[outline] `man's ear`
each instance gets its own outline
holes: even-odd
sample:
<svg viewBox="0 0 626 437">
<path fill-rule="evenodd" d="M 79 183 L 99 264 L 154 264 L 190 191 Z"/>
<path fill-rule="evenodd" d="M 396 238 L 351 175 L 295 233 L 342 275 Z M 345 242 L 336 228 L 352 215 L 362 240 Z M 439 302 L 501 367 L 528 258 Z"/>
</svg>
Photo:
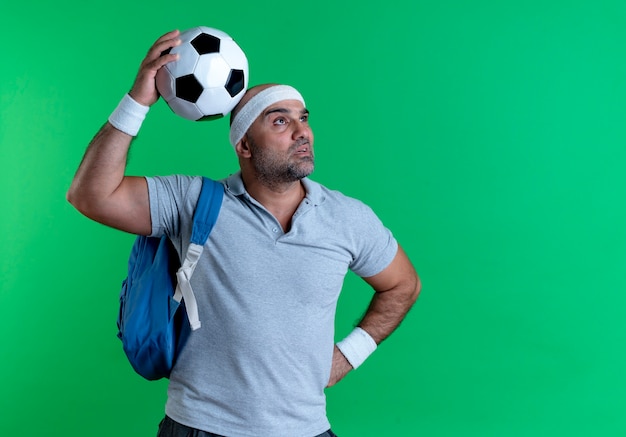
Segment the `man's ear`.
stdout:
<svg viewBox="0 0 626 437">
<path fill-rule="evenodd" d="M 245 134 L 240 141 L 236 144 L 235 149 L 238 156 L 242 158 L 249 158 L 252 156 L 251 155 L 247 134 Z"/>
</svg>

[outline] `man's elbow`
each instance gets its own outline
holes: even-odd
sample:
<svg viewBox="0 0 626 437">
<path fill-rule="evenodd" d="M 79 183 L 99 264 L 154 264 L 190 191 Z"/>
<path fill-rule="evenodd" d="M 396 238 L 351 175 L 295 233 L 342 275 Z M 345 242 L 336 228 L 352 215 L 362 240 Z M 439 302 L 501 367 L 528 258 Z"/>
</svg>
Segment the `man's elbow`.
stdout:
<svg viewBox="0 0 626 437">
<path fill-rule="evenodd" d="M 421 292 L 422 285 L 419 277 L 415 274 L 405 276 L 393 289 L 396 293 L 396 301 L 407 311 L 415 304 Z"/>
<path fill-rule="evenodd" d="M 420 280 L 419 276 L 416 275 L 415 278 L 415 282 L 414 289 L 412 297 L 413 297 L 413 302 L 417 301 L 418 298 L 421 292 L 422 286 L 421 280 Z"/>
<path fill-rule="evenodd" d="M 94 197 L 83 190 L 75 183 L 73 183 L 66 193 L 66 200 L 78 211 L 85 216 L 95 220 L 98 215 L 98 203 L 93 201 Z"/>
<path fill-rule="evenodd" d="M 417 300 L 421 292 L 422 285 L 419 276 L 415 273 L 411 278 L 407 280 L 407 284 L 406 288 L 407 292 L 406 294 L 407 298 L 406 299 L 409 305 L 412 306 Z"/>
<path fill-rule="evenodd" d="M 76 204 L 76 198 L 77 198 L 74 186 L 74 184 L 72 184 L 67 191 L 65 195 L 66 200 L 73 206 L 77 205 Z"/>
<path fill-rule="evenodd" d="M 87 202 L 84 201 L 85 196 L 81 194 L 80 190 L 78 188 L 74 182 L 66 192 L 66 200 L 76 209 L 80 212 L 86 215 L 85 211 L 88 207 Z"/>
</svg>

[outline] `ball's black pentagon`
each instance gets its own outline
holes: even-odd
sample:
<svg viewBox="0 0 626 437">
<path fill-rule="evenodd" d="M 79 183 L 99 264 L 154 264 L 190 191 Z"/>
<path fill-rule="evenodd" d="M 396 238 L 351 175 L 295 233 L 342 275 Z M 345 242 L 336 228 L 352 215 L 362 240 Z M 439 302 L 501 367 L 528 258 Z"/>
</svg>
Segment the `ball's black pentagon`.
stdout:
<svg viewBox="0 0 626 437">
<path fill-rule="evenodd" d="M 225 85 L 225 88 L 232 98 L 244 89 L 244 74 L 243 70 L 232 69 L 229 74 L 228 80 Z"/>
<path fill-rule="evenodd" d="M 212 53 L 218 53 L 220 48 L 220 39 L 212 35 L 205 33 L 201 33 L 190 42 L 200 56 L 201 55 Z"/>
<path fill-rule="evenodd" d="M 213 115 L 208 115 L 204 116 L 197 120 L 195 121 L 210 121 L 218 119 L 223 117 L 225 115 L 221 114 L 217 114 Z"/>
<path fill-rule="evenodd" d="M 177 97 L 190 102 L 195 103 L 203 92 L 203 87 L 194 75 L 190 74 L 176 78 L 175 82 L 176 92 Z"/>
</svg>

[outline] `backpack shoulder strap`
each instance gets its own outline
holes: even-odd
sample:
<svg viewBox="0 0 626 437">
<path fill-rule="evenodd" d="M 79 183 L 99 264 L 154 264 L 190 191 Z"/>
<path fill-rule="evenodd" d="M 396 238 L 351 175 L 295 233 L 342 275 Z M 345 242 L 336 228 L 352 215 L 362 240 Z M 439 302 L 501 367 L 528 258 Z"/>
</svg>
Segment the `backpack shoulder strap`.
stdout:
<svg viewBox="0 0 626 437">
<path fill-rule="evenodd" d="M 223 198 L 224 188 L 222 184 L 209 178 L 203 177 L 203 182 L 201 192 L 195 210 L 193 218 L 193 226 L 191 242 L 195 244 L 204 245 L 217 219 Z"/>
<path fill-rule="evenodd" d="M 184 260 L 181 267 L 176 274 L 177 278 L 177 285 L 174 299 L 180 302 L 183 298 L 185 302 L 185 307 L 192 330 L 195 330 L 201 327 L 198 312 L 197 303 L 190 282 L 192 276 L 199 259 L 203 251 L 203 247 L 217 219 L 223 198 L 224 191 L 223 184 L 204 177 L 201 192 L 194 212 L 191 242 Z"/>
</svg>

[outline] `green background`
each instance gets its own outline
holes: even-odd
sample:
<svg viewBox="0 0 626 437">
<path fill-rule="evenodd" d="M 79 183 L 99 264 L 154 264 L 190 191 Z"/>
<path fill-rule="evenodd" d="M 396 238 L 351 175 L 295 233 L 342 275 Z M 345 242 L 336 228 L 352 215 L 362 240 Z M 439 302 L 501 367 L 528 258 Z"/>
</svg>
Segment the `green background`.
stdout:
<svg viewBox="0 0 626 437">
<path fill-rule="evenodd" d="M 101 226 L 81 216 L 63 199 L 85 147 L 131 85 L 140 62 L 153 40 L 170 29 L 206 25 L 231 33 L 249 55 L 251 84 L 273 81 L 296 85 L 306 98 L 316 136 L 317 168 L 313 178 L 370 204 L 404 246 L 423 280 L 423 295 L 398 331 L 358 370 L 327 392 L 329 419 L 339 436 L 626 436 L 626 366 L 624 312 L 626 301 L 626 173 L 626 4 L 622 1 L 415 1 L 218 2 L 48 1 L 4 2 L 0 9 L 1 58 L 0 79 L 0 180 L 1 194 L 0 307 L 1 357 L 0 434 L 8 436 L 153 436 L 163 413 L 166 382 L 148 383 L 133 373 L 115 336 L 118 292 L 133 237 Z M 128 173 L 148 175 L 182 173 L 224 177 L 238 168 L 227 139 L 227 120 L 196 124 L 174 116 L 163 101 L 153 107 L 132 150 Z M 343 337 L 363 312 L 371 293 L 361 280 L 349 274 L 339 305 L 337 336 Z"/>
</svg>

